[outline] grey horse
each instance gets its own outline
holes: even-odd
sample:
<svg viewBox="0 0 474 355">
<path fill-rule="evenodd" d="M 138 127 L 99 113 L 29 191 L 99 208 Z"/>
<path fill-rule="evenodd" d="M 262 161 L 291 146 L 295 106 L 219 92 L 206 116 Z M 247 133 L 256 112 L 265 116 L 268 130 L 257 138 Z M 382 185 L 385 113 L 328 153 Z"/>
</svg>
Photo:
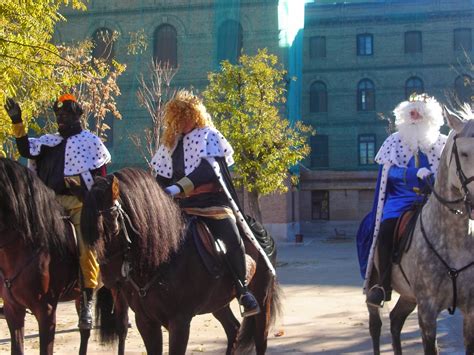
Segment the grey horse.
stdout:
<svg viewBox="0 0 474 355">
<path fill-rule="evenodd" d="M 432 192 L 418 217 L 410 247 L 403 256 L 399 265 L 394 265 L 392 273 L 392 286 L 401 296 L 390 314 L 390 325 L 394 354 L 402 354 L 400 334 L 406 319 L 418 304 L 418 318 L 425 354 L 437 354 L 438 350 L 436 341 L 437 317 L 441 311 L 447 309 L 452 313 L 458 307 L 463 316 L 463 329 L 466 354 L 474 354 L 474 195 L 474 119 L 463 120 L 456 115 L 445 110 L 445 115 L 451 130 L 440 160 L 437 178 Z M 378 307 L 368 306 L 370 334 L 372 338 L 374 354 L 380 354 L 380 334 L 382 323 Z M 375 283 L 374 272 L 369 286 Z"/>
</svg>

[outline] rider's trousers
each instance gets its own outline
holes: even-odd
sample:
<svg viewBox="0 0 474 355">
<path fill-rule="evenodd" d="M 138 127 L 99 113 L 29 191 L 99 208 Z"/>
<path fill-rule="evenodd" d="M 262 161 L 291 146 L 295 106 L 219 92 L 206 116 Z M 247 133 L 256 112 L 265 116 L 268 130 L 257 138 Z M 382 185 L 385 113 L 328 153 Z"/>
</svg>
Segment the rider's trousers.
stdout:
<svg viewBox="0 0 474 355">
<path fill-rule="evenodd" d="M 236 284 L 238 294 L 241 295 L 246 292 L 246 271 L 245 250 L 243 242 L 234 219 L 233 218 L 215 219 L 201 217 L 205 222 L 209 228 L 214 238 L 222 240 L 224 243 L 227 251 L 226 256 L 229 263 L 238 281 Z"/>
<path fill-rule="evenodd" d="M 98 285 L 99 267 L 95 253 L 91 248 L 83 242 L 80 226 L 82 203 L 76 196 L 64 195 L 57 195 L 56 197 L 59 203 L 65 208 L 66 212 L 70 217 L 75 229 L 79 247 L 79 260 L 82 277 L 83 287 L 93 289 Z"/>
<path fill-rule="evenodd" d="M 397 222 L 397 218 L 388 218 L 381 223 L 377 241 L 378 241 L 377 249 L 378 257 L 379 284 L 383 287 L 386 293 L 390 293 L 392 289 L 391 284 L 392 260 L 393 246 L 394 232 Z"/>
</svg>

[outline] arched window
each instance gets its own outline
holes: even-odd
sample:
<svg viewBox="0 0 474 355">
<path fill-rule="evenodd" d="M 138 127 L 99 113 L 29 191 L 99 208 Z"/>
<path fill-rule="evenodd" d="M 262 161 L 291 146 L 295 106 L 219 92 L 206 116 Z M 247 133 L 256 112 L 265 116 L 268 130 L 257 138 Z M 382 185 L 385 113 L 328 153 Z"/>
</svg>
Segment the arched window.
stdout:
<svg viewBox="0 0 474 355">
<path fill-rule="evenodd" d="M 375 111 L 375 87 L 372 81 L 368 79 L 363 79 L 358 83 L 357 90 L 357 111 Z"/>
<path fill-rule="evenodd" d="M 320 81 L 316 81 L 311 85 L 310 90 L 310 112 L 314 113 L 321 112 L 327 112 L 327 88 L 325 84 Z"/>
<path fill-rule="evenodd" d="M 243 43 L 243 32 L 241 24 L 239 22 L 232 20 L 227 20 L 220 25 L 218 31 L 217 59 L 219 64 L 224 60 L 228 60 L 233 64 L 237 63 L 242 51 Z"/>
<path fill-rule="evenodd" d="M 473 84 L 474 84 L 472 78 L 468 75 L 460 75 L 455 79 L 454 88 L 455 93 L 457 98 L 461 104 L 466 103 L 472 104 L 472 99 L 474 95 Z"/>
<path fill-rule="evenodd" d="M 115 55 L 114 50 L 114 43 L 115 39 L 113 31 L 108 28 L 103 27 L 96 30 L 92 37 L 93 47 L 92 52 L 92 56 L 97 59 L 102 59 L 107 62 L 111 62 Z"/>
<path fill-rule="evenodd" d="M 154 36 L 154 49 L 153 58 L 156 63 L 169 63 L 170 67 L 176 68 L 178 64 L 177 51 L 177 33 L 176 29 L 172 26 L 168 24 L 163 24 L 158 27 L 155 31 Z"/>
<path fill-rule="evenodd" d="M 424 93 L 424 85 L 422 80 L 418 77 L 411 77 L 406 81 L 405 86 L 405 95 L 406 99 L 409 99 L 412 94 L 420 94 Z"/>
</svg>

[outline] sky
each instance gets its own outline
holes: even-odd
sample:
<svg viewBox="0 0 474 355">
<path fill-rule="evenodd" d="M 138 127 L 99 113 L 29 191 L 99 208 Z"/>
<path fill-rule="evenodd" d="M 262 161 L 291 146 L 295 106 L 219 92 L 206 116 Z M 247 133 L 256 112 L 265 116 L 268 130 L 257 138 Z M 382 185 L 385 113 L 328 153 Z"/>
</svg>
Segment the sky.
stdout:
<svg viewBox="0 0 474 355">
<path fill-rule="evenodd" d="M 299 30 L 304 27 L 304 7 L 305 3 L 312 2 L 314 1 L 310 0 L 280 0 L 278 9 L 278 13 L 280 34 L 280 46 L 285 47 L 291 46 L 295 37 Z"/>
</svg>

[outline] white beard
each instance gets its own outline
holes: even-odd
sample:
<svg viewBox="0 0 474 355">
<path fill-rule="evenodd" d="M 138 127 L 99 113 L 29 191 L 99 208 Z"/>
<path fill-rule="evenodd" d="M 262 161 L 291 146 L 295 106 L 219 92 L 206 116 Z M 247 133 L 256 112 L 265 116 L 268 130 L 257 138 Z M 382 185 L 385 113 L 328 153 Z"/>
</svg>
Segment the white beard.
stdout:
<svg viewBox="0 0 474 355">
<path fill-rule="evenodd" d="M 402 123 L 397 126 L 400 136 L 404 144 L 407 144 L 410 150 L 414 153 L 420 150 L 426 154 L 429 150 L 437 140 L 439 136 L 439 126 L 428 121 L 421 121 L 416 123 L 406 122 Z"/>
</svg>

